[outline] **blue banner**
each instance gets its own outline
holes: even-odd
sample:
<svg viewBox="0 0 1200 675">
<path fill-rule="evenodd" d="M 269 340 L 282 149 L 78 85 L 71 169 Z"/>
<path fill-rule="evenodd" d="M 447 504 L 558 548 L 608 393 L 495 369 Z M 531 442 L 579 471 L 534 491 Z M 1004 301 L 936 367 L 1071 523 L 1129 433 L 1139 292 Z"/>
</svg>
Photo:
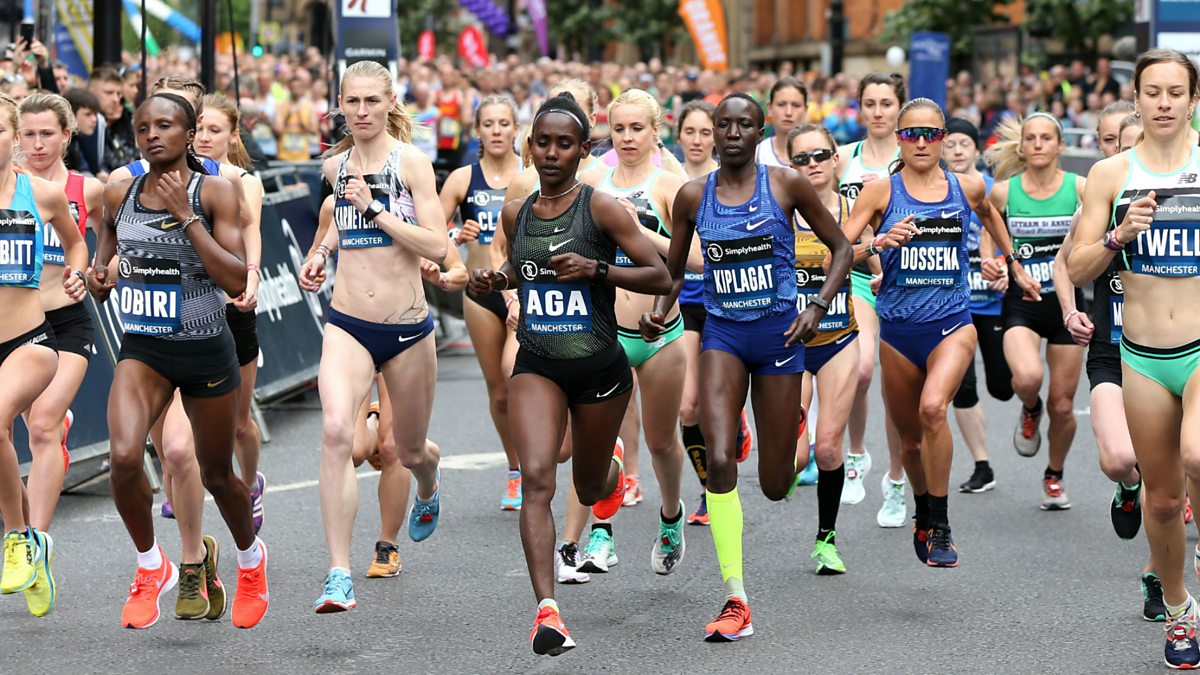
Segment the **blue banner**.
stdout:
<svg viewBox="0 0 1200 675">
<path fill-rule="evenodd" d="M 924 97 L 934 100 L 945 110 L 947 102 L 946 80 L 949 76 L 950 60 L 950 39 L 947 34 L 936 32 L 915 32 L 911 38 L 909 56 L 911 66 L 908 85 L 910 98 Z"/>
<path fill-rule="evenodd" d="M 1200 65 L 1200 0 L 1153 0 L 1151 47 L 1169 48 L 1182 51 Z"/>
</svg>

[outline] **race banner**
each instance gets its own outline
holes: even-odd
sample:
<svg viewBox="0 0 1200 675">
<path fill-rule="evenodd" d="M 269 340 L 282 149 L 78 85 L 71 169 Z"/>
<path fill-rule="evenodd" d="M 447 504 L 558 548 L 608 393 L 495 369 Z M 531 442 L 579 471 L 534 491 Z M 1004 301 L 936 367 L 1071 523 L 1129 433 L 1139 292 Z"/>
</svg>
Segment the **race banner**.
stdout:
<svg viewBox="0 0 1200 675">
<path fill-rule="evenodd" d="M 57 58 L 67 65 L 70 74 L 86 79 L 92 68 L 94 19 L 92 2 L 83 0 L 56 0 L 57 24 L 54 29 L 54 38 Z"/>
<path fill-rule="evenodd" d="M 335 33 L 335 56 L 338 66 L 339 79 L 347 66 L 356 62 L 370 60 L 381 64 L 395 74 L 400 51 L 398 25 L 394 12 L 393 0 L 338 0 L 334 3 L 336 28 Z"/>
<path fill-rule="evenodd" d="M 687 26 L 703 67 L 708 70 L 723 71 L 728 69 L 728 57 L 727 34 L 724 13 L 720 0 L 681 0 L 678 12 Z"/>
<path fill-rule="evenodd" d="M 417 44 L 418 58 L 422 61 L 432 61 L 436 53 L 436 45 L 434 32 L 428 29 L 421 32 L 418 38 L 418 46 Z"/>
<path fill-rule="evenodd" d="M 481 68 L 486 66 L 488 62 L 488 56 L 486 42 L 482 33 L 477 26 L 469 25 L 460 32 L 458 40 L 458 51 L 461 58 L 468 64 L 476 68 Z"/>
<path fill-rule="evenodd" d="M 931 99 L 946 108 L 946 81 L 949 75 L 951 41 L 947 34 L 938 32 L 914 32 L 911 37 L 909 55 L 910 63 L 909 90 L 911 98 L 922 97 Z"/>
<path fill-rule="evenodd" d="M 527 0 L 527 9 L 541 52 L 542 56 L 548 56 L 550 52 L 549 44 L 548 23 L 545 0 Z"/>
</svg>

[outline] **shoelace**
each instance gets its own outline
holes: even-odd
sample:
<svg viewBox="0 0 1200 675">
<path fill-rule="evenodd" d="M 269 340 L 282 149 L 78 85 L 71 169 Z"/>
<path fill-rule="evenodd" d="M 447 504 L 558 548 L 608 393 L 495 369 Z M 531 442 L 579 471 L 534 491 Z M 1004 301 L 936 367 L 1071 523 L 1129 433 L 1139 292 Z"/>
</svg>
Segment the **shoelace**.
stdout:
<svg viewBox="0 0 1200 675">
<path fill-rule="evenodd" d="M 413 511 L 417 515 L 420 522 L 431 522 L 433 518 L 433 503 L 424 503 L 416 502 L 413 507 Z"/>
<path fill-rule="evenodd" d="M 1179 650 L 1185 650 L 1193 647 L 1197 625 L 1191 612 L 1185 612 L 1182 616 L 1173 619 L 1169 619 L 1167 630 L 1168 638 L 1173 644 L 1174 649 Z"/>
<path fill-rule="evenodd" d="M 678 547 L 681 537 L 680 527 L 680 523 L 676 523 L 675 526 L 671 526 L 666 528 L 660 528 L 660 540 L 664 548 L 671 549 Z"/>
<path fill-rule="evenodd" d="M 329 596 L 341 591 L 341 577 L 330 574 L 326 577 L 324 588 L 324 595 Z"/>
<path fill-rule="evenodd" d="M 718 621 L 729 619 L 740 621 L 742 620 L 743 609 L 744 605 L 730 598 L 726 603 L 717 618 Z"/>
<path fill-rule="evenodd" d="M 565 546 L 560 549 L 560 555 L 563 565 L 570 567 L 577 567 L 576 558 L 578 551 L 576 545 L 568 545 L 570 546 Z"/>
<path fill-rule="evenodd" d="M 597 530 L 590 537 L 584 552 L 585 557 L 597 557 L 602 553 L 606 545 L 611 543 L 611 539 L 605 531 L 601 530 Z M 603 532 L 603 535 L 598 534 Z"/>
<path fill-rule="evenodd" d="M 5 569 L 15 569 L 19 563 L 20 557 L 19 549 L 22 543 L 18 536 L 11 536 L 5 539 Z"/>
<path fill-rule="evenodd" d="M 144 574 L 137 574 L 130 586 L 130 598 L 139 596 L 157 585 L 156 581 L 152 575 Z M 167 564 L 164 560 L 164 564 Z"/>
<path fill-rule="evenodd" d="M 179 582 L 179 598 L 191 599 L 199 597 L 200 592 L 201 572 L 202 567 L 194 570 L 181 571 Z"/>
<path fill-rule="evenodd" d="M 1039 415 L 1034 415 L 1023 409 L 1022 412 L 1022 436 L 1027 440 L 1032 439 L 1037 429 L 1039 419 Z"/>
<path fill-rule="evenodd" d="M 397 549 L 395 549 L 388 547 L 380 547 L 376 549 L 376 562 L 386 564 L 390 562 L 390 554 Z"/>
<path fill-rule="evenodd" d="M 949 528 L 933 527 L 929 539 L 930 545 L 932 549 L 948 550 L 950 547 L 950 532 Z"/>
</svg>

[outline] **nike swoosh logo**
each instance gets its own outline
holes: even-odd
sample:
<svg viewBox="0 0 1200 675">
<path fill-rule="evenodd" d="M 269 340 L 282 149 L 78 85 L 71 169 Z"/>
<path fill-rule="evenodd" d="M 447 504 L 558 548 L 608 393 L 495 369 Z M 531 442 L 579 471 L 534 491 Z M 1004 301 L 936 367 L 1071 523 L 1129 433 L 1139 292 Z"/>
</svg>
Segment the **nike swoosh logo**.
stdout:
<svg viewBox="0 0 1200 675">
<path fill-rule="evenodd" d="M 1003 326 L 999 325 L 994 325 L 993 327 L 993 331 L 995 332 L 999 332 L 1003 330 Z"/>
<path fill-rule="evenodd" d="M 947 329 L 943 329 L 941 332 L 942 336 L 946 336 L 956 330 L 963 325 L 963 322 L 960 322 Z"/>
<path fill-rule="evenodd" d="M 756 212 L 759 208 L 758 205 L 753 205 L 748 207 L 748 211 L 752 213 Z"/>
<path fill-rule="evenodd" d="M 792 356 L 782 361 L 778 360 L 775 361 L 775 367 L 781 367 L 785 365 L 791 361 L 796 358 L 796 355 L 792 355 Z"/>
<path fill-rule="evenodd" d="M 573 237 L 563 241 L 556 244 L 549 245 L 548 250 L 552 253 L 556 251 L 565 245 L 573 240 Z"/>
<path fill-rule="evenodd" d="M 597 394 L 597 398 L 600 399 L 604 398 L 610 395 L 614 392 L 621 386 L 621 382 L 616 383 L 610 390 L 602 394 Z"/>
<path fill-rule="evenodd" d="M 423 336 L 418 334 L 419 335 L 406 336 L 408 337 L 402 336 L 398 336 L 398 340 L 401 344 L 421 337 Z"/>
<path fill-rule="evenodd" d="M 553 234 L 557 234 L 561 233 L 566 232 L 568 228 L 560 228 L 556 227 L 553 231 Z"/>
<path fill-rule="evenodd" d="M 945 219 L 953 217 L 962 213 L 962 209 L 960 209 L 953 212 L 949 213 L 943 210 L 941 214 L 941 218 Z"/>
<path fill-rule="evenodd" d="M 834 341 L 836 345 L 842 344 L 851 338 L 853 334 L 849 333 Z"/>
<path fill-rule="evenodd" d="M 178 225 L 177 221 L 172 220 L 168 221 L 164 221 L 160 223 L 160 228 L 164 230 L 172 229 Z"/>
<path fill-rule="evenodd" d="M 229 379 L 227 375 L 226 377 L 219 380 L 215 382 L 210 382 L 206 384 L 207 388 L 211 389 L 215 388 L 219 386 L 227 380 Z"/>
<path fill-rule="evenodd" d="M 771 219 L 767 218 L 768 219 L 763 219 L 751 224 L 747 224 L 746 229 L 748 232 L 756 229 L 766 223 Z"/>
</svg>

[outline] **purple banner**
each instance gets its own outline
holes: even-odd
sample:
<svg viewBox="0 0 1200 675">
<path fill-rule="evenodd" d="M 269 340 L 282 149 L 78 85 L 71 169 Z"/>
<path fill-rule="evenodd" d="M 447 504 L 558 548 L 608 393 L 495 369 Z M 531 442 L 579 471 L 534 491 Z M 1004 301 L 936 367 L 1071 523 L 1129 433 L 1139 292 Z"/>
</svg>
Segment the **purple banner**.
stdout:
<svg viewBox="0 0 1200 675">
<path fill-rule="evenodd" d="M 527 0 L 527 9 L 543 56 L 549 56 L 549 51 L 547 16 L 545 6 L 545 0 Z"/>
</svg>

